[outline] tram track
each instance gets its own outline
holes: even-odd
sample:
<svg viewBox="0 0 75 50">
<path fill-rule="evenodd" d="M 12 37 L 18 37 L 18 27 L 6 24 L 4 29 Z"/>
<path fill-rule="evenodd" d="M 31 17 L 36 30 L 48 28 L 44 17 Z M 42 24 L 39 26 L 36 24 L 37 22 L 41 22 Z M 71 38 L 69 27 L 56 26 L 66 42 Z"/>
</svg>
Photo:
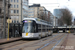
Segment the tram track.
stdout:
<svg viewBox="0 0 75 50">
<path fill-rule="evenodd" d="M 33 44 L 32 43 L 29 47 L 29 45 L 27 46 L 25 46 L 19 49 L 19 50 L 23 50 L 24 48 L 31 47 L 38 46 L 42 46 L 40 45 L 36 45 L 38 44 L 42 42 L 40 42 L 37 43 L 37 42 Z M 46 44 L 44 43 L 43 42 L 45 42 L 47 40 L 43 41 L 42 41 L 43 44 L 42 45 Z M 56 36 L 55 37 L 59 35 L 55 35 L 52 37 Z M 51 38 L 49 37 L 47 38 L 45 39 L 47 39 Z M 46 43 L 49 42 L 48 40 Z M 42 40 L 44 40 L 43 38 Z M 63 34 L 62 33 L 62 35 L 63 35 Z"/>
<path fill-rule="evenodd" d="M 24 43 L 23 42 L 19 43 L 18 43 L 14 45 L 15 44 L 11 45 L 8 46 L 1 49 L 9 48 L 9 46 L 11 47 L 16 46 L 27 43 L 25 41 Z M 52 36 L 45 38 L 39 41 L 38 43 L 47 39 L 51 37 Z M 52 37 L 56 36 L 58 35 L 55 35 Z M 29 42 L 28 40 L 27 42 Z M 30 40 L 30 42 L 31 42 L 31 41 Z M 29 45 L 30 45 L 30 44 L 29 43 Z M 6 45 L 5 44 L 5 46 L 6 46 Z M 1 48 L 1 47 L 0 46 L 0 48 Z"/>
<path fill-rule="evenodd" d="M 37 50 L 41 50 L 49 45 L 57 42 L 61 40 L 61 37 L 60 39 L 58 38 L 62 36 L 62 39 L 64 35 L 62 35 L 52 40 L 45 44 L 41 47 L 36 49 Z M 59 39 L 59 40 L 58 41 L 58 39 Z"/>
<path fill-rule="evenodd" d="M 55 46 L 57 46 L 62 40 L 66 35 L 65 35 L 61 37 L 60 40 L 57 41 L 57 42 L 51 50 L 54 50 Z"/>
<path fill-rule="evenodd" d="M 21 40 L 19 41 L 15 41 L 11 43 L 5 43 L 4 45 L 0 45 L 0 50 L 7 48 L 18 45 L 28 42 L 29 42 L 29 41 L 25 41 Z M 44 40 L 44 39 L 43 38 L 43 40 Z M 30 42 L 31 42 L 32 41 L 30 41 Z M 15 43 L 16 43 L 16 44 L 15 45 Z M 9 45 L 8 46 L 8 44 L 9 44 Z M 3 47 L 4 47 L 4 48 L 3 49 Z"/>
<path fill-rule="evenodd" d="M 35 44 L 38 42 L 31 44 L 30 44 L 24 47 L 29 47 L 27 46 Z M 39 40 L 38 44 L 40 42 Z M 23 44 L 25 44 L 24 42 Z M 21 50 L 20 48 L 19 50 Z M 44 40 L 44 39 L 43 38 L 43 40 Z M 30 42 L 31 42 L 31 41 L 30 40 Z M 19 43 L 19 45 L 20 45 L 20 44 Z M 18 46 L 18 45 L 17 44 L 17 46 Z"/>
<path fill-rule="evenodd" d="M 35 42 L 31 41 L 30 41 L 18 43 L 14 45 L 14 44 L 6 47 L 4 48 L 1 49 L 13 50 L 18 48 L 14 48 L 16 47 L 20 48 L 17 50 L 23 50 L 25 48 L 33 46 L 38 46 L 35 44 L 38 44 L 42 42 L 44 42 L 50 38 L 54 37 L 52 38 L 54 38 L 60 34 L 57 35 L 53 35 L 52 37 L 50 36 L 46 38 L 38 40 L 33 41 Z M 33 43 L 31 44 L 24 45 L 27 43 Z M 22 47 L 21 48 L 19 47 L 21 44 Z M 44 44 L 45 43 L 41 44 L 44 45 Z M 63 34 L 62 33 L 62 35 L 63 35 Z M 37 41 L 38 41 L 38 42 L 37 43 Z M 46 41 L 46 43 L 47 43 L 47 42 Z M 14 47 L 13 48 L 13 46 L 14 46 Z M 9 49 L 9 47 L 10 47 L 10 48 Z M 11 48 L 13 49 L 10 49 Z"/>
<path fill-rule="evenodd" d="M 64 49 L 66 46 L 68 39 L 69 33 L 66 38 L 61 45 L 62 46 L 63 46 L 65 47 L 63 48 L 60 47 L 59 50 L 66 50 Z"/>
</svg>

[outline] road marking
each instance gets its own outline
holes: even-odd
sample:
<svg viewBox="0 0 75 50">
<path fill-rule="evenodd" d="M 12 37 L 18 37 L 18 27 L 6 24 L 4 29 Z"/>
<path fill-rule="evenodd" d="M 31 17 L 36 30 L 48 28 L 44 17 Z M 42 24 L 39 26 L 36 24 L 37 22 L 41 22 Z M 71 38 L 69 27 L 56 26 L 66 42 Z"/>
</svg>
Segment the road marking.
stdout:
<svg viewBox="0 0 75 50">
<path fill-rule="evenodd" d="M 51 50 L 54 50 L 55 46 L 57 46 L 67 34 L 63 37 L 63 38 L 59 40 Z"/>
</svg>

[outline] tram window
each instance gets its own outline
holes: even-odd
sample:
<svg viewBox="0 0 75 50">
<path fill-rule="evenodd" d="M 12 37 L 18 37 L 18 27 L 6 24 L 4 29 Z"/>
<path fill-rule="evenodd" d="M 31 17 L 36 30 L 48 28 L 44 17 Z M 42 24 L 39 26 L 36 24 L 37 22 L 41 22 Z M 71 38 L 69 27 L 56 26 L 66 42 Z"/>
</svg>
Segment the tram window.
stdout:
<svg viewBox="0 0 75 50">
<path fill-rule="evenodd" d="M 41 24 L 38 24 L 38 29 L 41 29 Z"/>
<path fill-rule="evenodd" d="M 45 32 L 45 25 L 42 25 L 42 32 Z"/>
<path fill-rule="evenodd" d="M 34 27 L 34 31 L 35 33 L 40 32 L 41 32 L 41 24 L 34 24 L 36 25 L 32 27 Z"/>
<path fill-rule="evenodd" d="M 49 30 L 49 26 L 47 26 L 48 31 Z"/>
<path fill-rule="evenodd" d="M 38 24 L 38 32 L 41 32 L 41 24 Z"/>
<path fill-rule="evenodd" d="M 48 25 L 46 28 L 48 32 Z"/>
<path fill-rule="evenodd" d="M 38 32 L 41 32 L 41 29 L 38 29 Z"/>
<path fill-rule="evenodd" d="M 49 25 L 47 29 L 49 30 Z"/>
<path fill-rule="evenodd" d="M 45 32 L 45 29 L 42 29 L 42 32 Z"/>
<path fill-rule="evenodd" d="M 45 29 L 45 25 L 42 25 L 42 29 Z"/>
<path fill-rule="evenodd" d="M 26 32 L 35 33 L 36 31 L 36 23 L 33 21 L 29 22 L 25 21 L 27 22 L 24 21 L 23 28 L 22 30 L 24 30 L 21 32 L 25 33 Z"/>
<path fill-rule="evenodd" d="M 38 24 L 36 24 L 36 32 L 38 32 Z"/>
<path fill-rule="evenodd" d="M 41 32 L 41 24 L 36 24 L 36 32 Z"/>
<path fill-rule="evenodd" d="M 38 24 L 35 23 L 35 25 L 33 25 L 34 29 L 34 33 L 37 33 L 38 31 Z"/>
<path fill-rule="evenodd" d="M 47 29 L 47 26 L 45 26 L 45 29 Z"/>
</svg>

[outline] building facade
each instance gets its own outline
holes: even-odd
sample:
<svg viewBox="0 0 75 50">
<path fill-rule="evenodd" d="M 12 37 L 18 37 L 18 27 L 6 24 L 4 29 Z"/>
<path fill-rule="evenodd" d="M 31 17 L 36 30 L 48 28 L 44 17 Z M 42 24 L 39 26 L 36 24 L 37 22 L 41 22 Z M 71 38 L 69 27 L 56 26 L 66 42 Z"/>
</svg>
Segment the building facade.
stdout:
<svg viewBox="0 0 75 50">
<path fill-rule="evenodd" d="M 10 0 L 5 0 L 5 4 L 6 3 L 4 8 L 4 0 L 0 0 L 0 38 L 4 37 L 3 36 L 7 35 L 7 29 L 8 31 L 7 27 L 8 29 L 7 25 L 8 13 L 8 1 Z M 5 13 L 5 26 L 4 23 L 4 11 Z M 5 34 L 3 34 L 4 30 L 4 25 L 5 27 Z M 4 10 L 5 7 L 5 12 Z M 2 36 L 3 37 L 1 37 L 1 36 Z"/>
<path fill-rule="evenodd" d="M 61 18 L 62 14 L 61 10 L 63 9 L 54 9 L 54 16 L 58 17 L 56 18 Z"/>
<path fill-rule="evenodd" d="M 54 15 L 58 20 L 57 19 L 58 23 L 58 26 L 62 26 L 64 24 L 61 24 L 60 20 L 63 15 L 63 13 L 62 12 L 66 10 L 63 8 L 61 9 L 54 9 Z"/>
<path fill-rule="evenodd" d="M 10 0 L 11 7 L 10 8 L 10 16 L 12 20 L 13 23 L 22 23 L 20 22 L 24 19 L 22 18 L 28 17 L 28 0 Z"/>
<path fill-rule="evenodd" d="M 30 6 L 29 7 L 29 13 L 28 17 L 29 17 L 39 18 L 38 14 L 39 15 L 38 13 L 39 11 L 38 12 L 40 5 L 41 4 L 34 4 Z"/>
<path fill-rule="evenodd" d="M 58 18 L 51 13 L 50 14 L 50 20 L 52 25 L 54 26 L 58 26 Z"/>
<path fill-rule="evenodd" d="M 29 7 L 29 13 L 28 17 L 30 17 L 39 18 L 43 20 L 50 21 L 49 11 L 48 10 L 47 11 L 45 7 L 41 6 L 39 5 L 41 4 L 34 4 L 30 6 Z"/>
</svg>

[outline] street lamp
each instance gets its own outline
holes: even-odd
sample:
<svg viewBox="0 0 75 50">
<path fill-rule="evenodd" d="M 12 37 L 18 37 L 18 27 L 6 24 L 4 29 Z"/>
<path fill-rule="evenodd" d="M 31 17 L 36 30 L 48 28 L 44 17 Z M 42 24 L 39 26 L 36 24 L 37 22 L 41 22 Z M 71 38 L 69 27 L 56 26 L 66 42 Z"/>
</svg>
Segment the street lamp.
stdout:
<svg viewBox="0 0 75 50">
<path fill-rule="evenodd" d="M 8 36 L 7 40 L 9 40 L 9 23 L 13 22 L 12 21 L 11 19 L 10 21 L 9 10 L 9 9 L 11 5 L 9 2 L 9 0 L 8 1 L 8 21 L 7 19 L 8 23 Z"/>
</svg>

